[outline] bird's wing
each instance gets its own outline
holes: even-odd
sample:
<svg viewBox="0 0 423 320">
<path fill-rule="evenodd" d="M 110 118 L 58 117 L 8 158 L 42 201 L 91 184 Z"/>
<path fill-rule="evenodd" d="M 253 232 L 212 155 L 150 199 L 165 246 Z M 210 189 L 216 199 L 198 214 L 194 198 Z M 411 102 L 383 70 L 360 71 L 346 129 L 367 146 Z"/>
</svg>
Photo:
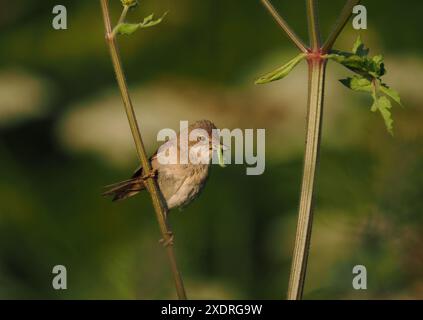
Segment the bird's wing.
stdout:
<svg viewBox="0 0 423 320">
<path fill-rule="evenodd" d="M 157 151 L 150 157 L 149 161 L 151 166 L 155 169 L 157 168 Z M 142 176 L 144 176 L 143 169 L 142 165 L 140 165 L 135 171 L 132 176 L 131 178 L 136 178 Z"/>
<path fill-rule="evenodd" d="M 176 162 L 179 156 L 179 152 L 177 147 L 178 141 L 179 140 L 172 139 L 163 143 L 149 159 L 151 165 L 153 169 L 158 169 L 160 165 L 158 161 L 158 153 L 160 152 L 164 152 L 168 150 L 173 154 L 176 149 Z M 142 166 L 139 166 L 132 176 L 132 178 L 137 178 L 135 177 L 143 176 L 143 171 Z"/>
</svg>

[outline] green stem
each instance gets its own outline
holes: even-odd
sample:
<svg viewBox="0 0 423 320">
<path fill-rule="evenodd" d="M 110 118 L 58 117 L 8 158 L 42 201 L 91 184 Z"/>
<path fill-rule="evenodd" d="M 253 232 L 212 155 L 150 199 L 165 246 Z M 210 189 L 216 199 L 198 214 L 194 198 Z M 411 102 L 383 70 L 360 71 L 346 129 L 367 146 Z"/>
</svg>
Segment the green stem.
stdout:
<svg viewBox="0 0 423 320">
<path fill-rule="evenodd" d="M 115 27 L 112 31 L 112 37 L 115 38 L 117 34 L 118 27 L 123 23 L 125 22 L 126 18 L 127 15 L 130 8 L 130 7 L 125 5 L 123 9 L 120 17 Z"/>
<path fill-rule="evenodd" d="M 344 28 L 348 21 L 352 15 L 352 12 L 353 8 L 361 2 L 361 0 L 348 0 L 343 9 L 334 27 L 327 40 L 323 46 L 322 51 L 326 53 L 330 51 L 335 43 L 338 37 Z"/>
<path fill-rule="evenodd" d="M 317 0 L 307 0 L 307 15 L 308 21 L 309 31 L 311 46 L 312 51 L 316 52 L 320 49 L 321 43 L 320 35 L 320 31 L 318 19 Z"/>
<path fill-rule="evenodd" d="M 288 296 L 288 300 L 298 300 L 302 298 L 307 266 L 308 256 L 310 245 L 313 215 L 313 197 L 315 184 L 316 170 L 318 163 L 320 145 L 322 121 L 325 79 L 326 68 L 327 60 L 318 58 L 314 59 L 309 59 L 309 85 L 307 125 L 306 143 L 304 165 L 299 213 L 290 279 L 289 283 Z"/>
<path fill-rule="evenodd" d="M 122 12 L 117 24 L 118 25 L 124 22 L 126 18 L 128 11 L 130 7 L 126 5 L 125 5 Z"/>
<path fill-rule="evenodd" d="M 172 234 L 166 222 L 167 209 L 160 191 L 155 180 L 152 177 L 150 164 L 140 132 L 133 105 L 131 100 L 116 41 L 114 36 L 110 18 L 108 0 L 100 0 L 101 4 L 105 28 L 106 38 L 109 48 L 113 65 L 129 123 L 136 147 L 137 153 L 146 176 L 151 176 L 146 181 L 146 186 L 152 200 L 157 219 L 164 242 L 169 244 L 166 249 L 175 283 L 177 294 L 179 299 L 186 300 L 186 294 L 181 275 L 177 266 L 175 254 L 173 249 L 172 238 Z"/>
<path fill-rule="evenodd" d="M 317 15 L 317 0 L 307 0 L 307 6 L 310 38 L 311 38 L 312 51 L 308 53 L 309 71 L 309 82 L 308 105 L 306 143 L 304 164 L 299 211 L 298 221 L 293 256 L 290 278 L 289 282 L 288 295 L 288 300 L 297 300 L 302 299 L 307 267 L 307 262 L 309 254 L 311 239 L 313 215 L 313 206 L 316 172 L 318 165 L 320 146 L 324 96 L 325 78 L 327 61 L 325 55 L 333 46 L 352 14 L 353 7 L 358 4 L 361 0 L 348 0 L 326 43 L 320 48 L 320 36 L 319 25 Z"/>
<path fill-rule="evenodd" d="M 270 2 L 269 0 L 261 0 L 262 3 L 272 16 L 278 24 L 285 32 L 293 43 L 297 46 L 298 49 L 304 53 L 307 53 L 308 51 L 305 44 L 303 42 L 296 34 L 288 24 L 279 14 L 277 11 Z"/>
</svg>

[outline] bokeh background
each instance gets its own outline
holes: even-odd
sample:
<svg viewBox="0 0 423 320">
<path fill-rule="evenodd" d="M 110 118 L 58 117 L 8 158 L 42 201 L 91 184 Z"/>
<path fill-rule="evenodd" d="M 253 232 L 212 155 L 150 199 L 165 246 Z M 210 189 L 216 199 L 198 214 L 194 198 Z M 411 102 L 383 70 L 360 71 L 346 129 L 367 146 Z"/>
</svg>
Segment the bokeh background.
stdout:
<svg viewBox="0 0 423 320">
<path fill-rule="evenodd" d="M 100 196 L 102 186 L 128 177 L 138 163 L 104 39 L 99 1 L 9 1 L 1 0 L 0 8 L 0 298 L 97 299 L 153 299 L 176 298 L 165 254 L 158 242 L 160 237 L 152 207 L 146 194 L 121 203 L 112 203 Z M 180 120 L 211 119 L 221 128 L 265 128 L 267 132 L 266 172 L 261 176 L 245 176 L 245 166 L 213 167 L 206 190 L 193 204 L 181 212 L 171 212 L 170 222 L 176 237 L 176 252 L 190 298 L 221 299 L 284 299 L 287 287 L 296 223 L 303 155 L 306 108 L 306 64 L 301 64 L 287 79 L 265 86 L 254 86 L 254 79 L 280 65 L 297 53 L 257 0 L 236 1 L 216 0 L 145 0 L 129 17 L 133 22 L 151 13 L 170 12 L 162 25 L 119 39 L 121 51 L 143 134 L 150 152 L 157 148 L 156 135 L 161 128 L 178 128 Z M 385 53 L 388 71 L 386 81 L 401 93 L 406 108 L 394 108 L 395 138 L 388 135 L 380 116 L 369 112 L 371 101 L 365 96 L 348 91 L 337 80 L 350 73 L 331 62 L 328 72 L 323 138 L 312 244 L 305 294 L 306 299 L 423 299 L 423 220 L 423 129 L 423 45 L 419 23 L 423 9 L 423 1 L 364 1 L 369 13 L 369 29 L 360 33 L 374 53 Z M 301 36 L 306 37 L 304 1 L 273 1 Z M 321 0 L 322 30 L 327 33 L 345 1 Z M 52 28 L 52 7 L 61 3 L 68 8 L 68 30 L 58 32 Z M 66 265 L 68 273 L 68 291 L 54 291 L 51 286 L 53 265 Z M 355 291 L 352 287 L 352 268 L 360 263 L 368 269 L 368 291 Z M 349 24 L 336 46 L 340 49 L 349 49 L 358 33 Z M 111 0 L 113 19 L 117 19 L 120 12 L 120 1 Z"/>
</svg>

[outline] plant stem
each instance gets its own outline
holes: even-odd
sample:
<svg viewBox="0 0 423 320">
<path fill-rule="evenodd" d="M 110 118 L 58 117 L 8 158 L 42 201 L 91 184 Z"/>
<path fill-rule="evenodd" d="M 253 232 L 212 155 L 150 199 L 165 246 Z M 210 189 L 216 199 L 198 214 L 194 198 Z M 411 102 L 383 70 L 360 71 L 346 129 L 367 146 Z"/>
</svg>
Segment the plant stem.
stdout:
<svg viewBox="0 0 423 320">
<path fill-rule="evenodd" d="M 327 60 L 322 57 L 320 50 L 321 43 L 320 36 L 320 31 L 318 19 L 317 0 L 306 0 L 309 33 L 311 46 L 311 50 L 307 57 L 309 69 L 308 101 L 307 118 L 306 141 L 304 165 L 301 192 L 298 219 L 296 235 L 287 298 L 290 300 L 297 300 L 302 299 L 311 240 L 313 213 L 313 206 L 316 171 L 318 166 L 318 162 L 320 147 L 322 121 L 325 79 Z"/>
<path fill-rule="evenodd" d="M 320 31 L 318 19 L 317 0 L 307 0 L 307 12 L 309 31 L 311 46 L 312 51 L 317 52 L 321 45 L 320 32 Z"/>
<path fill-rule="evenodd" d="M 309 87 L 307 125 L 306 143 L 304 165 L 301 193 L 299 213 L 297 228 L 288 293 L 288 300 L 298 300 L 302 298 L 307 266 L 308 256 L 310 245 L 313 215 L 313 204 L 316 170 L 318 163 L 320 144 L 323 109 L 324 91 L 326 67 L 327 60 L 316 58 L 318 59 L 309 59 Z"/>
<path fill-rule="evenodd" d="M 186 300 L 186 294 L 181 275 L 178 268 L 172 242 L 172 234 L 166 222 L 167 209 L 160 191 L 155 180 L 151 174 L 152 172 L 149 161 L 140 132 L 133 105 L 131 100 L 116 41 L 113 31 L 110 18 L 108 0 L 100 0 L 101 4 L 106 34 L 106 38 L 109 48 L 113 65 L 129 123 L 136 147 L 137 153 L 146 176 L 151 177 L 146 180 L 146 186 L 152 200 L 157 219 L 164 242 L 169 244 L 166 249 L 175 283 L 178 299 Z"/>
<path fill-rule="evenodd" d="M 118 25 L 124 22 L 126 18 L 129 8 L 129 6 L 125 5 L 122 12 L 117 24 Z"/>
<path fill-rule="evenodd" d="M 273 17 L 278 24 L 285 32 L 293 43 L 298 47 L 298 49 L 304 53 L 307 53 L 308 51 L 305 44 L 303 42 L 296 34 L 288 24 L 279 14 L 272 4 L 271 4 L 269 0 L 261 0 L 262 3 L 269 12 Z"/>
<path fill-rule="evenodd" d="M 326 53 L 330 51 L 335 43 L 338 37 L 344 28 L 352 14 L 352 12 L 353 8 L 361 2 L 361 0 L 348 0 L 343 9 L 334 27 L 327 40 L 323 46 L 322 51 Z"/>
<path fill-rule="evenodd" d="M 298 221 L 290 278 L 289 282 L 288 295 L 288 300 L 297 300 L 302 299 L 307 267 L 307 262 L 310 248 L 313 216 L 313 206 L 315 182 L 319 156 L 321 135 L 326 67 L 327 61 L 324 56 L 333 46 L 352 14 L 353 7 L 361 1 L 359 0 L 348 0 L 343 10 L 328 39 L 322 47 L 320 47 L 320 35 L 317 10 L 317 0 L 307 0 L 307 12 L 310 38 L 312 48 L 307 57 L 309 65 L 309 82 L 307 126 L 305 155 Z"/>
</svg>

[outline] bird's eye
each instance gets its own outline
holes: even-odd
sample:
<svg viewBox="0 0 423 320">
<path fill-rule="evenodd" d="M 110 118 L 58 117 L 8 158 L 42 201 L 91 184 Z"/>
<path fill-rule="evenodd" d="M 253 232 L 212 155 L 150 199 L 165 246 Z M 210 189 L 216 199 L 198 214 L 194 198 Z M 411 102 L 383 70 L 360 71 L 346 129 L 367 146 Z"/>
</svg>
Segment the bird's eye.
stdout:
<svg viewBox="0 0 423 320">
<path fill-rule="evenodd" d="M 198 138 L 197 136 L 197 141 L 200 142 L 201 141 L 205 141 L 205 137 L 203 136 L 199 136 Z"/>
</svg>

